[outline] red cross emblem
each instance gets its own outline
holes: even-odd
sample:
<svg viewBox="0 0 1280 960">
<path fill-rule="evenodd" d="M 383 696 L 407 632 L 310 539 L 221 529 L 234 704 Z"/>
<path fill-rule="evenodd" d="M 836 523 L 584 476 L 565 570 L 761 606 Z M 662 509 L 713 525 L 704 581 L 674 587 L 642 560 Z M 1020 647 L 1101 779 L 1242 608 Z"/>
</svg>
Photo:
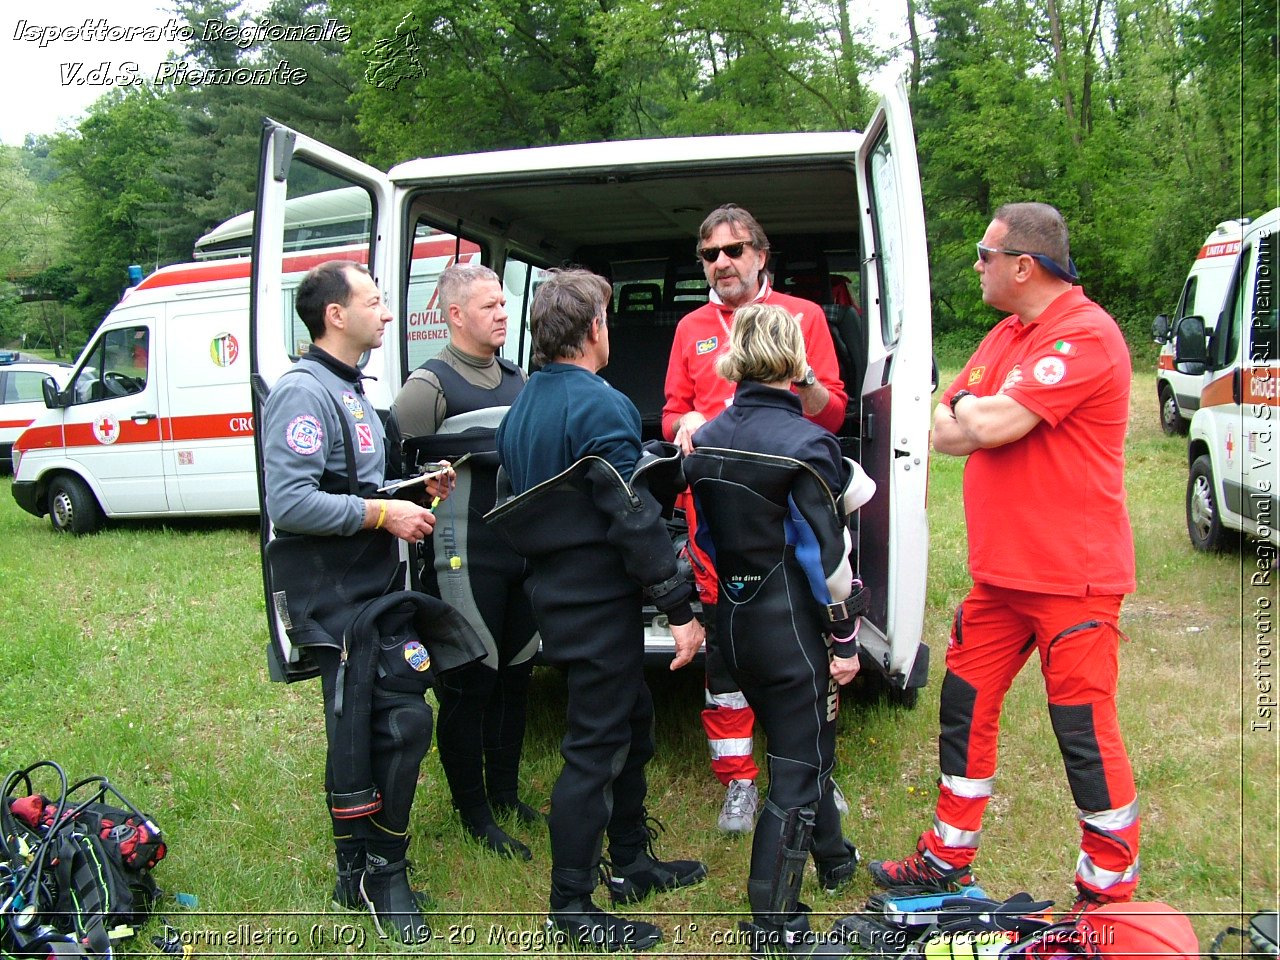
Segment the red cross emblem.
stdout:
<svg viewBox="0 0 1280 960">
<path fill-rule="evenodd" d="M 115 443 L 119 436 L 119 424 L 113 417 L 105 416 L 93 421 L 92 427 L 95 437 L 100 443 L 107 445 Z"/>
</svg>

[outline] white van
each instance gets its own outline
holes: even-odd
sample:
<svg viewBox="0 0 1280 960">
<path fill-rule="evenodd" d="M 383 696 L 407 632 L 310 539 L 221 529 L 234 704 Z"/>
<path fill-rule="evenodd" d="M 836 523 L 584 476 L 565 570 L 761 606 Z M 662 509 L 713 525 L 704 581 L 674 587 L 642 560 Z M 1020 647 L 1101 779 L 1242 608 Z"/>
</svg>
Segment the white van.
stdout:
<svg viewBox="0 0 1280 960">
<path fill-rule="evenodd" d="M 359 187 L 369 219 L 370 268 L 395 317 L 381 346 L 366 358 L 364 369 L 378 378 L 365 391 L 384 414 L 404 380 L 436 347 L 419 336 L 435 312 L 434 289 L 411 286 L 412 250 L 420 235 L 437 230 L 474 245 L 504 281 L 511 320 L 504 355 L 526 368 L 531 360 L 526 305 L 545 268 L 577 263 L 612 279 L 611 361 L 601 374 L 633 399 L 641 414 L 646 438 L 659 437 L 665 373 L 676 322 L 707 299 L 706 281 L 695 255 L 697 229 L 708 212 L 730 200 L 749 208 L 770 236 L 774 287 L 821 303 L 828 315 L 851 405 L 840 433 L 841 446 L 875 479 L 879 493 L 861 512 L 855 537 L 861 573 L 873 596 L 861 639 L 869 659 L 908 700 L 927 676 L 927 649 L 921 645 L 928 547 L 925 509 L 931 381 L 931 329 L 927 255 L 919 175 L 905 91 L 901 84 L 878 107 L 866 131 L 681 138 L 582 144 L 413 160 L 383 173 L 270 120 L 265 121 L 253 256 L 251 359 L 256 412 L 272 385 L 300 354 L 297 326 L 284 296 L 287 204 L 321 191 Z M 671 648 L 670 635 L 659 622 L 649 624 L 647 649 Z M 270 614 L 273 639 L 289 654 L 280 623 Z M 269 571 L 263 571 L 266 596 L 273 594 Z"/>
<path fill-rule="evenodd" d="M 233 258 L 168 266 L 153 273 L 129 291 L 103 321 L 70 374 L 45 387 L 44 406 L 14 443 L 14 499 L 36 517 L 47 514 L 55 530 L 89 534 L 106 518 L 255 514 L 259 511 L 247 353 L 251 264 L 246 255 L 252 235 L 252 213 L 231 218 L 196 243 L 196 258 L 241 254 Z M 349 235 L 367 233 L 369 219 L 353 219 L 351 191 L 330 191 L 289 207 L 283 307 L 291 313 L 294 286 L 309 267 L 335 257 L 365 260 L 368 246 L 338 245 Z M 414 285 L 431 283 L 454 257 L 472 258 L 476 249 L 424 235 L 415 242 L 412 272 Z M 448 339 L 438 316 L 416 320 L 423 343 L 433 354 Z M 294 337 L 305 340 L 305 329 L 295 320 Z"/>
<path fill-rule="evenodd" d="M 1191 316 L 1202 317 L 1207 333 L 1215 329 L 1241 245 L 1244 228 L 1249 220 L 1226 220 L 1218 224 L 1199 250 L 1186 279 L 1172 320 L 1164 314 L 1156 316 L 1153 326 L 1153 338 L 1161 347 L 1157 362 L 1156 383 L 1161 425 L 1166 435 L 1185 434 L 1191 417 L 1200 405 L 1201 376 L 1179 372 L 1174 363 L 1173 333 L 1184 318 Z"/>
<path fill-rule="evenodd" d="M 1188 452 L 1189 474 L 1186 496 L 1187 529 L 1194 548 L 1204 551 L 1221 549 L 1229 543 L 1229 531 L 1244 532 L 1270 544 L 1280 545 L 1280 358 L 1280 324 L 1277 317 L 1277 282 L 1280 278 L 1280 211 L 1278 207 L 1251 224 L 1245 232 L 1216 330 L 1209 332 L 1200 317 L 1186 317 L 1175 330 L 1176 368 L 1204 380 L 1198 409 L 1191 419 Z"/>
</svg>

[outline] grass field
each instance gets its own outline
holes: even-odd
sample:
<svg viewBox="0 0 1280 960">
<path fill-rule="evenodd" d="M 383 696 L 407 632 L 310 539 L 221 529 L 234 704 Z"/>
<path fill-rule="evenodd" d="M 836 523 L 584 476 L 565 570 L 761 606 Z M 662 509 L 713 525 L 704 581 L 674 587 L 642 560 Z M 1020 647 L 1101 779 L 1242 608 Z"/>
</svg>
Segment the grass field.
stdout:
<svg viewBox="0 0 1280 960">
<path fill-rule="evenodd" d="M 165 829 L 171 852 L 155 873 L 164 889 L 198 896 L 199 909 L 161 908 L 202 955 L 306 955 L 392 952 L 361 916 L 330 911 L 331 853 L 323 810 L 321 721 L 317 686 L 266 683 L 265 624 L 254 522 L 119 523 L 88 539 L 61 537 L 16 507 L 6 478 L 0 486 L 0 765 L 5 771 L 48 757 L 74 777 L 105 773 Z M 1143 899 L 1162 899 L 1191 914 L 1203 945 L 1236 913 L 1275 906 L 1277 895 L 1277 730 L 1251 730 L 1261 690 L 1255 677 L 1259 604 L 1278 602 L 1275 580 L 1253 587 L 1257 550 L 1208 556 L 1192 553 L 1184 528 L 1185 442 L 1159 433 L 1152 376 L 1136 376 L 1129 445 L 1129 504 L 1137 541 L 1139 588 L 1124 607 L 1120 712 L 1143 804 Z M 848 697 L 841 714 L 838 779 L 852 807 L 845 830 L 867 856 L 902 856 L 933 813 L 937 698 L 950 614 L 968 586 L 960 495 L 961 461 L 937 455 L 930 469 L 931 540 L 926 638 L 934 654 L 934 673 L 914 712 Z M 749 843 L 714 831 L 722 790 L 709 773 L 700 722 L 701 676 L 689 671 L 653 674 L 659 754 L 650 767 L 650 809 L 667 827 L 660 850 L 709 861 L 710 881 L 642 905 L 668 934 L 656 956 L 722 956 L 743 952 L 724 943 L 745 905 Z M 550 857 L 546 834 L 512 828 L 535 852 L 531 864 L 500 860 L 467 840 L 452 813 L 435 752 L 424 765 L 412 826 L 416 883 L 437 899 L 435 952 L 473 955 L 540 952 Z M 998 794 L 989 810 L 977 873 L 990 894 L 1006 896 L 1022 889 L 1069 905 L 1078 826 L 1048 718 L 1038 669 L 1026 669 L 1006 704 Z M 558 768 L 565 696 L 555 673 L 540 670 L 535 679 L 523 777 L 525 800 L 544 807 Z M 865 874 L 839 898 L 805 891 L 816 912 L 835 916 L 859 908 L 873 887 Z M 1266 671 L 1275 679 L 1274 647 L 1265 635 Z"/>
</svg>

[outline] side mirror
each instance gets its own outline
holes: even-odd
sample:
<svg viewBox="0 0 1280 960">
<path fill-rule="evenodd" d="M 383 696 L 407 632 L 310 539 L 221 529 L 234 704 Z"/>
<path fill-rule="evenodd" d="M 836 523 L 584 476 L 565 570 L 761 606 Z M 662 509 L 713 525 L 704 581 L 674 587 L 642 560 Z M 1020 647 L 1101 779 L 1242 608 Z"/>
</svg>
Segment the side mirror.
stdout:
<svg viewBox="0 0 1280 960">
<path fill-rule="evenodd" d="M 43 378 L 41 385 L 43 401 L 46 407 L 50 409 L 57 409 L 67 406 L 66 399 L 59 389 L 54 379 L 50 375 Z"/>
<path fill-rule="evenodd" d="M 1198 316 L 1187 316 L 1179 322 L 1174 332 L 1174 365 L 1176 370 L 1182 373 L 1194 375 L 1203 374 L 1207 368 L 1208 360 L 1207 340 L 1203 318 Z"/>
<path fill-rule="evenodd" d="M 1171 331 L 1169 318 L 1164 313 L 1156 316 L 1153 324 L 1152 335 L 1154 342 L 1159 344 L 1163 344 L 1168 341 Z"/>
</svg>

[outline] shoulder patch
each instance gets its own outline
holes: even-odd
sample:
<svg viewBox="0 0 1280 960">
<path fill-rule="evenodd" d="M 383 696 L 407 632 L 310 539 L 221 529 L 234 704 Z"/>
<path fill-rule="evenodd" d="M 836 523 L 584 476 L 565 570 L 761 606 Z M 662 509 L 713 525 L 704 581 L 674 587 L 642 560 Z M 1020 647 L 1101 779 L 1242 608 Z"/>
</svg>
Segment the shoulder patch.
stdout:
<svg viewBox="0 0 1280 960">
<path fill-rule="evenodd" d="M 973 386 L 981 381 L 985 372 L 985 366 L 978 366 L 971 369 L 968 381 L 968 386 Z"/>
<path fill-rule="evenodd" d="M 697 355 L 704 355 L 715 351 L 718 346 L 718 336 L 713 336 L 695 342 L 695 350 Z"/>
<path fill-rule="evenodd" d="M 1045 385 L 1054 385 L 1063 380 L 1066 374 L 1066 364 L 1059 356 L 1051 355 L 1042 358 L 1035 363 L 1033 370 L 1033 375 L 1038 382 Z"/>
<path fill-rule="evenodd" d="M 286 428 L 286 442 L 289 448 L 299 455 L 310 456 L 320 451 L 324 437 L 323 428 L 318 418 L 309 414 L 304 414 L 293 419 Z"/>
</svg>

